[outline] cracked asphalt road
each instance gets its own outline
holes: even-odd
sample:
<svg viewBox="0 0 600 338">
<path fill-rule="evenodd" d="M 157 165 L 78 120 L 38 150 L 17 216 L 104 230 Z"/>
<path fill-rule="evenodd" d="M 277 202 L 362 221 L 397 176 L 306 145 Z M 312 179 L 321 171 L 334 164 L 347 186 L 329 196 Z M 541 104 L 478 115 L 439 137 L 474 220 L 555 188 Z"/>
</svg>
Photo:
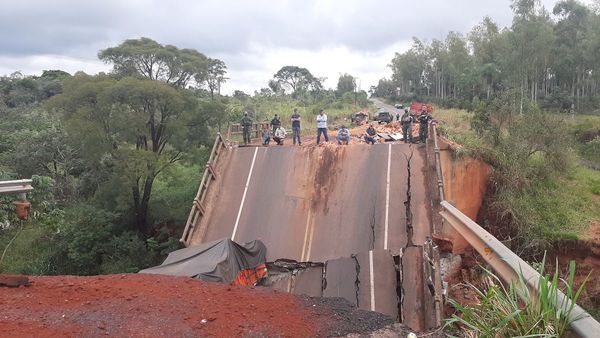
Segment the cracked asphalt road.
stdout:
<svg viewBox="0 0 600 338">
<path fill-rule="evenodd" d="M 229 149 L 222 159 L 225 163 L 214 187 L 207 197 L 207 213 L 193 234 L 191 245 L 228 237 L 239 242 L 261 239 L 267 247 L 267 259 L 271 261 L 282 258 L 304 261 L 323 262 L 347 257 L 347 262 L 334 273 L 336 263 L 328 263 L 327 287 L 322 290 L 324 295 L 341 295 L 361 308 L 398 316 L 397 282 L 392 255 L 398 255 L 410 245 L 422 246 L 430 231 L 429 202 L 426 191 L 426 159 L 424 146 L 385 143 L 373 145 L 359 144 L 347 146 L 326 145 L 319 147 L 245 147 Z M 402 285 L 403 293 L 413 295 L 405 299 L 403 319 L 415 330 L 422 329 L 423 320 L 418 318 L 422 307 L 419 298 L 422 293 L 420 275 L 422 260 L 414 257 L 418 248 L 409 250 L 411 259 L 402 259 L 401 272 L 410 277 L 410 285 Z M 407 159 L 411 154 L 410 201 L 411 217 L 407 217 Z M 408 237 L 407 223 L 412 218 L 412 244 Z M 385 108 L 395 113 L 393 107 Z M 358 270 L 354 262 L 361 265 Z"/>
</svg>

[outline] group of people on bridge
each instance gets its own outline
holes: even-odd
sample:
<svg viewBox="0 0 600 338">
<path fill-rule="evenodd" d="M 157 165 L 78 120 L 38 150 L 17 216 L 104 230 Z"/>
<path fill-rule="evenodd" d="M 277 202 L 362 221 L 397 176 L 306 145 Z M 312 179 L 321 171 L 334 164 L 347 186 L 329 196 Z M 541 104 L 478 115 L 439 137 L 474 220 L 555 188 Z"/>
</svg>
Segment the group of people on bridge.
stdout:
<svg viewBox="0 0 600 338">
<path fill-rule="evenodd" d="M 419 136 L 419 141 L 424 143 L 428 135 L 428 124 L 433 118 L 424 105 L 421 114 L 417 116 L 411 113 L 406 108 L 401 118 L 397 116 L 402 126 L 403 139 L 405 143 L 412 142 L 412 127 L 413 123 L 420 123 Z M 279 115 L 275 114 L 269 125 L 265 124 L 261 132 L 262 145 L 267 147 L 272 139 L 278 145 L 283 145 L 288 132 L 283 126 Z M 322 136 L 325 142 L 329 142 L 328 129 L 328 118 L 322 108 L 316 118 L 317 130 L 316 144 L 320 145 Z M 301 116 L 295 107 L 290 119 L 292 128 L 293 144 L 302 145 L 301 134 Z M 250 135 L 253 123 L 247 112 L 245 111 L 240 123 L 242 129 L 244 146 L 251 142 Z M 336 140 L 339 145 L 348 145 L 350 141 L 350 131 L 344 124 L 337 130 Z M 366 130 L 363 137 L 364 141 L 369 144 L 375 144 L 378 138 L 377 131 L 371 123 Z"/>
</svg>

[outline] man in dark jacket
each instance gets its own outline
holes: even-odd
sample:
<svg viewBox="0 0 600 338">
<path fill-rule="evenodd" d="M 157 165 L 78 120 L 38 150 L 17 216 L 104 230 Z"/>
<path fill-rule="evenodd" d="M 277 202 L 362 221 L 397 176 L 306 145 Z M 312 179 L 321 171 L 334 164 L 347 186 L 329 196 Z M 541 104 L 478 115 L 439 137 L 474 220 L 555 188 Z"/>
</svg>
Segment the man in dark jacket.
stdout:
<svg viewBox="0 0 600 338">
<path fill-rule="evenodd" d="M 248 145 L 250 142 L 250 132 L 252 125 L 252 121 L 250 117 L 248 116 L 248 112 L 244 112 L 244 115 L 240 123 L 242 127 L 244 143 L 244 145 Z"/>
<path fill-rule="evenodd" d="M 428 136 L 428 125 L 429 123 L 432 119 L 432 117 L 428 112 L 425 106 L 424 105 L 421 114 L 418 118 L 419 124 L 420 122 L 419 134 L 420 142 L 425 143 L 426 140 Z"/>
<path fill-rule="evenodd" d="M 272 134 L 273 135 L 275 135 L 276 130 L 281 126 L 281 121 L 279 116 L 277 115 L 279 114 L 275 114 L 273 119 L 271 120 Z"/>
<path fill-rule="evenodd" d="M 369 143 L 373 145 L 377 142 L 376 139 L 377 133 L 375 129 L 371 123 L 365 132 L 364 139 L 366 143 Z"/>
</svg>

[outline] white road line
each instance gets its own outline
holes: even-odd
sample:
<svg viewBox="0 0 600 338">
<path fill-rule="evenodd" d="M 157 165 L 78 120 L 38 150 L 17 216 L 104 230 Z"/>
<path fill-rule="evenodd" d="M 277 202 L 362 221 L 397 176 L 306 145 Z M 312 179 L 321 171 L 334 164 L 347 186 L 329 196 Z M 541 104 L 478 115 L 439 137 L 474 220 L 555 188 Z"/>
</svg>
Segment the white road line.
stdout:
<svg viewBox="0 0 600 338">
<path fill-rule="evenodd" d="M 384 243 L 384 249 L 387 250 L 388 248 L 388 239 L 389 217 L 389 213 L 390 191 L 390 179 L 391 157 L 391 150 L 392 144 L 388 144 L 388 156 L 387 167 L 386 190 L 386 205 L 385 210 Z"/>
<path fill-rule="evenodd" d="M 313 222 L 310 223 L 310 233 L 308 241 L 308 247 L 307 249 L 305 261 L 310 261 L 310 257 L 313 239 L 314 229 L 315 227 Z"/>
<path fill-rule="evenodd" d="M 307 220 L 303 246 L 302 251 L 301 257 L 301 261 L 306 261 L 305 258 L 306 251 L 309 234 L 310 221 L 311 217 L 311 211 L 309 206 Z"/>
<path fill-rule="evenodd" d="M 375 290 L 374 281 L 373 256 L 373 252 L 371 249 L 369 252 L 369 259 L 370 289 L 370 305 L 371 311 L 375 311 Z"/>
<path fill-rule="evenodd" d="M 242 197 L 239 209 L 235 223 L 231 239 L 234 242 L 240 218 L 243 208 L 247 192 L 252 174 L 257 154 L 259 148 L 257 147 L 255 150 L 246 183 Z"/>
</svg>

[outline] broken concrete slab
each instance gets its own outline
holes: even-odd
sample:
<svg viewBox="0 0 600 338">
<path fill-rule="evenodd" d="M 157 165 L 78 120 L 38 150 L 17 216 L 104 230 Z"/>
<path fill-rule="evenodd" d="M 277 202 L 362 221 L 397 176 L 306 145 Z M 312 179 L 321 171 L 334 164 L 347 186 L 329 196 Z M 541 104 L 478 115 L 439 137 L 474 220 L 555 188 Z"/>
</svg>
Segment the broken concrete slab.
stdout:
<svg viewBox="0 0 600 338">
<path fill-rule="evenodd" d="M 419 332 L 425 330 L 425 323 L 423 299 L 424 295 L 423 282 L 423 266 L 422 247 L 414 246 L 404 248 L 402 259 L 402 291 L 403 295 L 402 304 L 402 322 L 412 329 Z"/>
<path fill-rule="evenodd" d="M 341 258 L 327 261 L 325 272 L 325 281 L 323 293 L 323 297 L 341 297 L 346 299 L 358 307 L 361 305 L 358 299 L 358 290 L 360 289 L 358 272 L 360 268 L 355 258 L 351 257 L 349 258 Z"/>
</svg>

